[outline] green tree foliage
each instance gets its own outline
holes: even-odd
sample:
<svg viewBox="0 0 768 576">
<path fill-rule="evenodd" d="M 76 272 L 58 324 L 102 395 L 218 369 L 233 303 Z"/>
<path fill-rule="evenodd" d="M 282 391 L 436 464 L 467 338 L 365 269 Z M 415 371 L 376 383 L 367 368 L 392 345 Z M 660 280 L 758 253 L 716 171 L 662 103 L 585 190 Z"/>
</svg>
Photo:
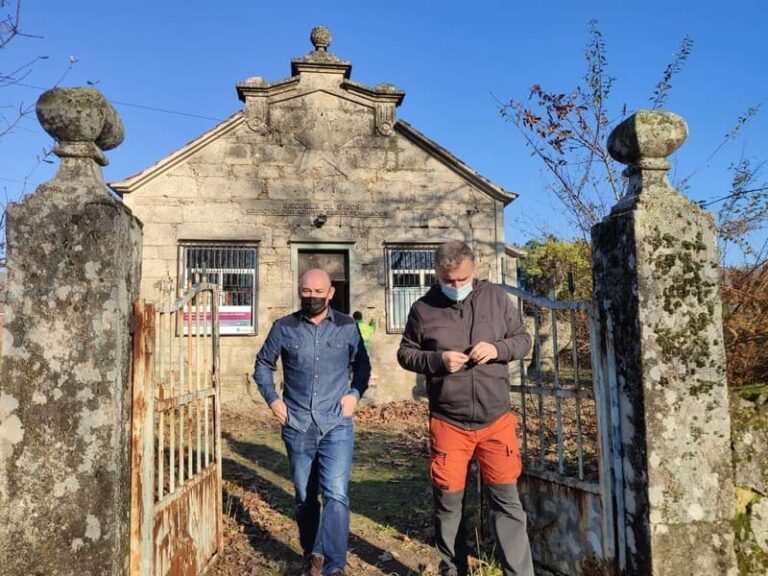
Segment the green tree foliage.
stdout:
<svg viewBox="0 0 768 576">
<path fill-rule="evenodd" d="M 584 240 L 566 241 L 551 236 L 544 241 L 532 240 L 524 245 L 528 255 L 521 260 L 520 269 L 521 282 L 525 289 L 533 293 L 548 297 L 554 288 L 557 299 L 587 299 L 591 297 L 592 287 L 590 244 Z M 569 273 L 572 279 L 572 286 L 569 278 Z"/>
</svg>

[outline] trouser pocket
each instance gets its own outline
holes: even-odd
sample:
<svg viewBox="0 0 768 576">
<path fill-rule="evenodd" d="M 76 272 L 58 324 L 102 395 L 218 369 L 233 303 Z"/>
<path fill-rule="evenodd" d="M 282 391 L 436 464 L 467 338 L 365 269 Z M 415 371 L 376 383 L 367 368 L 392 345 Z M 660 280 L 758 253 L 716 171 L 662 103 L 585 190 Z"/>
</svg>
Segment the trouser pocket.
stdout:
<svg viewBox="0 0 768 576">
<path fill-rule="evenodd" d="M 430 477 L 434 486 L 443 491 L 450 491 L 449 475 L 447 470 L 448 454 L 445 452 L 432 448 L 430 456 Z"/>
<path fill-rule="evenodd" d="M 482 472 L 484 482 L 489 485 L 515 484 L 522 471 L 522 464 L 518 441 L 515 432 L 515 418 L 511 414 L 501 418 L 495 425 L 491 426 L 482 440 L 478 443 L 475 455 Z"/>
</svg>

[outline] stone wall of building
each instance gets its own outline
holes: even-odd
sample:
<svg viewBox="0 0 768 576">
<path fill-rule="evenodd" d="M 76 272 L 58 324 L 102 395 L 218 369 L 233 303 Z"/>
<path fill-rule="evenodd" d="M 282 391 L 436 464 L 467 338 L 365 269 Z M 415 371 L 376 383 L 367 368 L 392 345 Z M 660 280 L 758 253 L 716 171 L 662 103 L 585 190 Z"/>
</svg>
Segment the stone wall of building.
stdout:
<svg viewBox="0 0 768 576">
<path fill-rule="evenodd" d="M 394 355 L 401 335 L 387 333 L 385 305 L 386 270 L 383 246 L 388 243 L 434 243 L 459 238 L 477 248 L 480 276 L 500 283 L 503 254 L 503 207 L 515 196 L 501 191 L 495 197 L 484 188 L 495 188 L 404 122 L 394 120 L 394 108 L 404 94 L 387 85 L 367 89 L 348 80 L 350 65 L 319 49 L 293 63 L 294 77 L 271 84 L 254 77 L 237 86 L 247 108 L 183 149 L 133 179 L 114 186 L 125 193 L 125 201 L 145 225 L 142 294 L 151 300 L 161 279 L 177 275 L 179 241 L 230 241 L 258 243 L 258 335 L 222 337 L 221 349 L 224 378 L 242 383 L 273 320 L 298 308 L 296 253 L 302 247 L 349 249 L 350 311 L 360 310 L 366 320 L 375 319 L 378 327 L 372 340 L 373 384 L 369 397 L 381 401 L 410 398 L 417 377 L 398 368 Z"/>
</svg>

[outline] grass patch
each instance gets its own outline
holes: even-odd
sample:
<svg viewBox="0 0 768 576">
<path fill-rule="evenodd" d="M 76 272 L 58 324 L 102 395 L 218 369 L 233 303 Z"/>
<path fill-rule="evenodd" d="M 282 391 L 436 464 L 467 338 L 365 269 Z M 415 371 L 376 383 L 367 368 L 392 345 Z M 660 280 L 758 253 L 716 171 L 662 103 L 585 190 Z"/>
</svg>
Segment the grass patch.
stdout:
<svg viewBox="0 0 768 576">
<path fill-rule="evenodd" d="M 431 512 L 432 506 L 430 482 L 427 471 L 427 457 L 413 454 L 413 448 L 403 444 L 399 434 L 376 427 L 358 426 L 354 462 L 350 486 L 351 509 L 361 522 L 370 522 L 378 526 L 378 530 L 384 533 L 403 535 L 427 543 L 431 533 Z"/>
<path fill-rule="evenodd" d="M 761 397 L 768 397 L 768 383 L 756 383 L 732 388 L 731 387 L 730 392 L 746 400 L 754 402 L 758 400 Z"/>
</svg>

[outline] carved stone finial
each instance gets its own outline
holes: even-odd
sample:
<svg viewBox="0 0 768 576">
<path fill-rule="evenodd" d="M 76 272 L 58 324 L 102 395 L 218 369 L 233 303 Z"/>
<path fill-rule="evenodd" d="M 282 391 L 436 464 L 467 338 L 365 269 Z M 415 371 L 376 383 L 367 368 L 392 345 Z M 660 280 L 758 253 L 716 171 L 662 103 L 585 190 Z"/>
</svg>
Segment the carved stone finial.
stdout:
<svg viewBox="0 0 768 576">
<path fill-rule="evenodd" d="M 686 122 L 679 116 L 670 112 L 654 110 L 639 110 L 616 127 L 609 136 L 607 144 L 609 152 L 614 159 L 629 166 L 628 171 L 641 170 L 668 170 L 672 165 L 665 159 L 685 142 L 688 132 Z"/>
<path fill-rule="evenodd" d="M 98 90 L 91 88 L 55 88 L 42 94 L 38 100 L 36 110 L 38 119 L 45 131 L 60 144 L 53 151 L 60 157 L 77 157 L 92 158 L 102 166 L 107 165 L 108 161 L 102 151 L 112 149 L 119 145 L 124 140 L 124 127 L 118 114 L 109 102 Z"/>
<path fill-rule="evenodd" d="M 331 32 L 328 27 L 321 25 L 313 28 L 311 32 L 310 39 L 316 50 L 325 52 L 330 45 L 332 40 Z"/>
<path fill-rule="evenodd" d="M 672 165 L 666 158 L 679 148 L 687 137 L 687 125 L 681 117 L 669 112 L 640 110 L 619 124 L 608 137 L 607 146 L 609 153 L 616 160 L 628 166 L 622 173 L 627 179 L 624 195 L 612 209 L 611 213 L 618 213 L 636 206 L 641 198 L 661 193 L 671 199 L 675 194 L 681 197 L 669 183 L 667 172 Z"/>
</svg>

